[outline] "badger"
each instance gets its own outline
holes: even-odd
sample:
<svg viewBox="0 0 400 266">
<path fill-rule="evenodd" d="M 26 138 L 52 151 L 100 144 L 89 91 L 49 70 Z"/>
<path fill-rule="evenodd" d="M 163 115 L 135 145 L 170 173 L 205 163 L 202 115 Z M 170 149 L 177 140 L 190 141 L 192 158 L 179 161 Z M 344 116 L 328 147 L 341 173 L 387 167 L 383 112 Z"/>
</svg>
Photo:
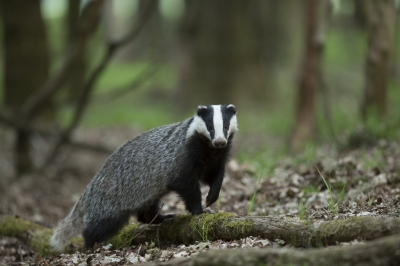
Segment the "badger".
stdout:
<svg viewBox="0 0 400 266">
<path fill-rule="evenodd" d="M 92 248 L 95 243 L 101 243 L 119 232 L 122 227 L 127 224 L 131 215 L 135 215 L 138 221 L 144 223 L 160 223 L 165 219 L 171 217 L 159 214 L 160 204 L 160 198 L 171 191 L 176 192 L 182 199 L 188 212 L 194 215 L 203 213 L 201 198 L 200 184 L 205 184 L 210 187 L 206 200 L 206 207 L 210 206 L 218 199 L 225 172 L 225 166 L 229 156 L 233 137 L 237 130 L 236 106 L 230 105 L 218 105 L 198 106 L 196 115 L 181 122 L 155 128 L 128 141 L 116 150 L 105 162 L 99 171 L 91 181 L 72 210 L 58 225 L 50 241 L 51 246 L 56 250 L 62 250 L 70 238 L 81 231 L 87 248 Z"/>
</svg>

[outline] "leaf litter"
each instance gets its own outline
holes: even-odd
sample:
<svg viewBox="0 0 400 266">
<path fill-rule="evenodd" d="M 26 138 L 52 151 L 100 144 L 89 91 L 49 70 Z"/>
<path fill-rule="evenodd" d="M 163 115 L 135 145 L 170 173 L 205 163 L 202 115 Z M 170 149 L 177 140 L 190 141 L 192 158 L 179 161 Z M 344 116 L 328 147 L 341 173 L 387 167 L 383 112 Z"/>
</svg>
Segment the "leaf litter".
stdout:
<svg viewBox="0 0 400 266">
<path fill-rule="evenodd" d="M 363 216 L 400 217 L 400 146 L 398 142 L 381 139 L 370 147 L 338 152 L 323 147 L 313 161 L 307 160 L 299 163 L 298 157 L 285 157 L 278 160 L 270 173 L 264 173 L 261 177 L 256 174 L 259 170 L 251 159 L 240 163 L 235 160 L 229 161 L 219 200 L 206 210 L 212 212 L 224 211 L 239 215 L 268 215 L 292 217 L 300 219 L 327 220 L 344 219 L 348 217 Z M 2 143 L 1 156 L 2 178 L 0 182 L 0 215 L 16 215 L 48 227 L 54 227 L 70 210 L 92 177 L 107 157 L 107 155 L 69 147 L 63 148 L 57 161 L 43 173 L 24 176 L 18 179 L 13 178 L 11 145 Z M 9 237 L 0 237 L 0 265 L 131 265 L 151 261 L 163 262 L 178 258 L 189 258 L 207 250 L 232 249 L 278 248 L 291 246 L 280 239 L 264 239 L 251 236 L 246 238 L 230 241 L 221 240 L 198 242 L 188 245 L 179 245 L 157 246 L 153 243 L 146 243 L 125 249 L 116 249 L 110 245 L 99 247 L 93 252 L 78 252 L 43 258 L 38 255 L 16 239 Z M 138 133 L 129 128 L 96 130 L 80 129 L 74 136 L 82 141 L 107 144 L 111 149 L 120 145 L 119 141 Z M 163 204 L 162 213 L 186 213 L 181 199 L 175 194 L 171 193 L 162 199 Z M 37 143 L 35 152 L 41 154 L 46 148 L 43 139 L 34 139 Z M 351 245 L 363 242 L 357 238 L 352 241 L 338 244 L 343 245 Z M 204 201 L 208 191 L 204 186 L 202 192 Z M 39 154 L 36 158 L 38 165 L 43 158 Z"/>
</svg>

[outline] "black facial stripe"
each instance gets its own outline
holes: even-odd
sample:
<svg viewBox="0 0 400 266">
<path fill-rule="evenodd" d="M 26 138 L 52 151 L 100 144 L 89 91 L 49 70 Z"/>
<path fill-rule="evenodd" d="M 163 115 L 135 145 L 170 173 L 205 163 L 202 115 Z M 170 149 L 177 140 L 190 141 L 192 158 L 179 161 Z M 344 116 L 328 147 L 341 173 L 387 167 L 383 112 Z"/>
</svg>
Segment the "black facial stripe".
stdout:
<svg viewBox="0 0 400 266">
<path fill-rule="evenodd" d="M 207 110 L 202 112 L 199 114 L 198 115 L 202 118 L 206 125 L 211 137 L 211 139 L 214 139 L 215 131 L 216 130 L 210 130 L 210 128 L 214 129 L 213 117 L 214 115 L 214 110 L 212 106 L 207 106 Z"/>
<path fill-rule="evenodd" d="M 227 108 L 227 105 L 222 105 L 221 108 L 222 116 L 223 120 L 224 130 L 223 130 L 225 138 L 227 138 L 228 130 L 229 130 L 230 122 L 231 118 L 236 114 L 230 110 L 232 109 Z M 226 126 L 226 131 L 225 129 Z"/>
</svg>

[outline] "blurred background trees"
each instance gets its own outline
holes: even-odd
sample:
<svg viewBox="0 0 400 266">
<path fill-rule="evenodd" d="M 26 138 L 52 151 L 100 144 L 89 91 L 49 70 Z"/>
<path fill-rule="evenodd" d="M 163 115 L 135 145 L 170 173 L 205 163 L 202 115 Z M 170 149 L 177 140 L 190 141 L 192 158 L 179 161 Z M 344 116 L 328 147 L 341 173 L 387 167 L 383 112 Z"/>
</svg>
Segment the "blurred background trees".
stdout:
<svg viewBox="0 0 400 266">
<path fill-rule="evenodd" d="M 343 141 L 343 136 L 363 141 L 362 136 L 357 134 L 360 125 L 376 134 L 392 134 L 391 128 L 399 126 L 400 76 L 399 1 L 346 0 L 234 0 L 230 1 L 216 0 L 56 0 L 0 0 L 0 7 L 2 36 L 0 98 L 2 102 L 0 114 L 0 142 L 14 142 L 14 162 L 17 175 L 45 166 L 56 156 L 58 148 L 73 142 L 73 131 L 78 126 L 108 126 L 131 125 L 145 129 L 180 120 L 192 114 L 198 104 L 234 103 L 239 109 L 240 142 L 238 150 L 251 153 L 261 149 L 274 149 L 287 144 L 300 153 L 309 142 L 322 141 Z M 55 148 L 42 152 L 48 155 L 47 160 L 37 161 L 31 150 L 36 137 L 46 138 Z"/>
</svg>

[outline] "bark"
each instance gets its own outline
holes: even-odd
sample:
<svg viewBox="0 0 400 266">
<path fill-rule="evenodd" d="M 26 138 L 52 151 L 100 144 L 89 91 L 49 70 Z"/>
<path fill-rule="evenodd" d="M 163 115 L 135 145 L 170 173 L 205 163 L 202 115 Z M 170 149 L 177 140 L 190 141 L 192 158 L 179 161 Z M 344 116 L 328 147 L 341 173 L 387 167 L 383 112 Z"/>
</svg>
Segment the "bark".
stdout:
<svg viewBox="0 0 400 266">
<path fill-rule="evenodd" d="M 351 266 L 370 266 L 397 265 L 400 260 L 400 235 L 395 235 L 362 244 L 325 249 L 303 250 L 289 249 L 285 248 L 281 249 L 272 249 L 230 250 L 212 250 L 201 253 L 197 256 L 190 259 L 172 260 L 166 263 L 147 263 L 142 265 L 194 265 L 198 266 L 205 265 L 209 266 L 218 265 L 264 265 L 268 266 L 277 265 L 317 265 L 334 266 L 338 265 Z"/>
<path fill-rule="evenodd" d="M 195 43 L 198 35 L 200 18 L 199 20 L 199 11 L 201 3 L 195 0 L 185 0 L 185 10 L 184 15 L 178 29 L 178 39 L 179 52 L 177 56 L 178 65 L 180 69 L 180 77 L 178 83 L 176 92 L 174 96 L 176 102 L 181 111 L 190 110 L 192 103 L 187 99 L 190 99 L 190 91 L 196 70 L 196 66 L 194 58 L 195 48 Z"/>
<path fill-rule="evenodd" d="M 301 71 L 301 76 L 297 94 L 297 100 L 295 124 L 290 141 L 290 147 L 296 150 L 301 150 L 306 142 L 312 140 L 315 130 L 315 105 L 315 97 L 317 90 L 321 84 L 322 80 L 321 74 L 323 48 L 325 43 L 325 20 L 327 16 L 321 16 L 322 13 L 326 15 L 326 0 L 307 0 L 307 14 L 306 25 L 307 29 L 306 36 L 306 49 L 303 63 Z"/>
<path fill-rule="evenodd" d="M 143 31 L 140 34 L 136 40 L 133 47 L 128 52 L 136 55 L 136 58 L 144 60 L 156 57 L 160 58 L 164 58 L 166 45 L 165 32 L 168 28 L 164 28 L 165 24 L 159 10 L 159 1 L 155 1 L 157 2 L 152 6 L 152 16 L 150 20 L 146 24 Z M 143 16 L 148 4 L 148 0 L 140 0 L 139 3 L 138 13 L 137 16 Z M 130 56 L 132 59 L 132 55 L 127 55 Z"/>
<path fill-rule="evenodd" d="M 395 6 L 393 0 L 384 0 L 378 1 L 370 0 L 366 0 L 367 16 L 369 37 L 368 38 L 368 48 L 366 64 L 366 82 L 364 92 L 364 99 L 361 112 L 365 121 L 369 113 L 370 113 L 381 118 L 385 117 L 387 110 L 387 90 L 391 65 L 391 58 L 393 54 L 395 19 Z"/>
<path fill-rule="evenodd" d="M 47 79 L 49 71 L 49 53 L 44 22 L 41 15 L 39 0 L 20 0 L 10 1 L 4 0 L 0 2 L 1 6 L 0 9 L 3 26 L 3 30 L 5 78 L 4 89 L 4 103 L 6 107 L 11 109 L 16 110 L 31 96 L 36 92 L 38 87 Z M 30 154 L 30 133 L 23 130 L 16 130 L 15 153 L 15 168 L 18 176 L 29 171 L 33 168 L 32 161 Z M 51 99 L 47 99 L 42 117 L 51 120 L 54 116 L 54 108 L 51 103 Z"/>
<path fill-rule="evenodd" d="M 368 22 L 367 15 L 367 9 L 366 2 L 368 1 L 362 0 L 353 0 L 354 4 L 354 13 L 353 15 L 356 22 L 359 26 L 363 28 L 367 26 L 367 20 Z"/>
<path fill-rule="evenodd" d="M 116 248 L 127 247 L 133 244 L 141 244 L 145 242 L 172 242 L 178 244 L 186 244 L 200 241 L 221 239 L 226 240 L 232 240 L 244 238 L 250 236 L 257 236 L 273 240 L 281 239 L 295 247 L 319 247 L 329 245 L 334 245 L 338 242 L 346 242 L 356 239 L 371 240 L 391 235 L 400 234 L 400 218 L 356 217 L 343 220 L 325 221 L 310 221 L 279 217 L 239 217 L 225 213 L 205 214 L 197 216 L 183 215 L 165 221 L 159 225 L 141 225 L 135 224 L 127 225 L 119 234 L 108 241 Z M 0 235 L 16 237 L 29 244 L 31 240 L 35 241 L 35 245 L 39 245 L 41 250 L 34 249 L 38 252 L 49 252 L 48 240 L 52 231 L 20 218 L 7 217 L 0 219 Z M 83 241 L 74 239 L 75 247 L 83 249 Z M 35 239 L 38 235 L 41 239 Z"/>
<path fill-rule="evenodd" d="M 180 91 L 186 94 L 184 98 L 190 105 L 202 103 L 227 103 L 234 102 L 238 103 L 246 101 L 260 102 L 266 99 L 266 84 L 259 60 L 259 48 L 260 37 L 250 13 L 251 7 L 258 2 L 239 0 L 230 1 L 228 5 L 226 1 L 218 0 L 207 0 L 199 4 L 187 0 L 186 13 L 182 23 L 186 23 L 188 15 L 192 15 L 192 23 L 187 26 L 183 25 L 180 38 L 181 43 L 180 68 L 181 72 Z"/>
<path fill-rule="evenodd" d="M 84 85 L 85 73 L 87 63 L 86 62 L 85 53 L 86 49 L 84 47 L 81 53 L 78 54 L 71 67 L 71 71 L 67 86 L 68 91 L 67 94 L 69 101 L 74 101 L 80 97 L 81 93 Z M 68 0 L 68 9 L 66 25 L 67 24 L 66 51 L 76 42 L 79 35 L 79 24 L 80 12 L 81 0 Z"/>
</svg>

